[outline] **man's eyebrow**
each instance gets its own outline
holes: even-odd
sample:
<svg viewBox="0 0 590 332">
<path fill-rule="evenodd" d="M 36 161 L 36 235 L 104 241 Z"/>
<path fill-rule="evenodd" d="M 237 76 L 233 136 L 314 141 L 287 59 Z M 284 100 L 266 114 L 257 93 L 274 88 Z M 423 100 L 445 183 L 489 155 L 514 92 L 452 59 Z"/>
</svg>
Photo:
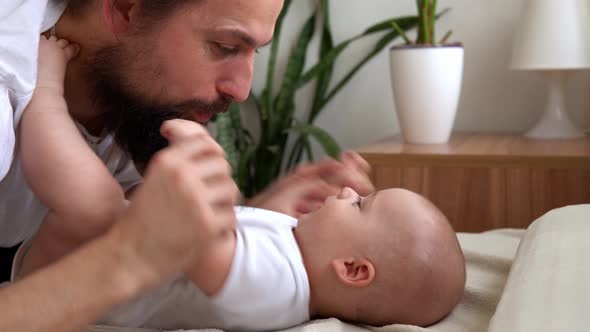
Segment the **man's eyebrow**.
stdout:
<svg viewBox="0 0 590 332">
<path fill-rule="evenodd" d="M 232 28 L 223 28 L 216 30 L 217 32 L 231 35 L 233 37 L 240 40 L 245 44 L 253 48 L 258 48 L 263 47 L 272 43 L 272 38 L 265 42 L 261 43 L 244 31 L 240 29 Z"/>
</svg>

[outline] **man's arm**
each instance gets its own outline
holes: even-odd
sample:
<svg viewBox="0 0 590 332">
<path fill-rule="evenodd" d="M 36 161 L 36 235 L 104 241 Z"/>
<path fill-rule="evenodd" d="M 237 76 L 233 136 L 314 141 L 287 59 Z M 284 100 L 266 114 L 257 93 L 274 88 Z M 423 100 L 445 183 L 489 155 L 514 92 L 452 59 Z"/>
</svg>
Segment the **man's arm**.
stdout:
<svg viewBox="0 0 590 332">
<path fill-rule="evenodd" d="M 362 195 L 366 195 L 374 191 L 375 189 L 369 177 L 370 166 L 361 156 L 354 152 L 348 151 L 342 154 L 339 160 L 329 159 L 314 163 L 301 165 L 292 172 L 278 179 L 261 193 L 246 202 L 245 205 L 266 209 L 286 214 L 296 218 L 303 214 L 311 212 L 322 206 L 326 198 L 337 194 L 345 187 L 350 187 Z"/>
<path fill-rule="evenodd" d="M 132 255 L 126 255 L 127 250 L 120 250 L 121 245 L 125 239 L 116 232 L 110 233 L 88 244 L 57 263 L 28 276 L 5 288 L 0 289 L 0 312 L 2 313 L 0 321 L 0 331 L 78 331 L 98 318 L 113 306 L 131 298 L 150 284 L 134 268 L 137 264 Z"/>
<path fill-rule="evenodd" d="M 76 331 L 91 323 L 112 308 L 188 268 L 190 264 L 200 264 L 204 253 L 210 252 L 225 234 L 232 233 L 235 226 L 235 215 L 233 207 L 237 197 L 237 187 L 233 186 L 222 186 L 224 190 L 216 190 L 214 195 L 205 194 L 231 180 L 229 172 L 218 172 L 227 167 L 222 149 L 213 144 L 203 144 L 205 132 L 199 125 L 199 132 L 193 135 L 170 139 L 176 129 L 173 122 L 166 127 L 171 146 L 158 153 L 148 167 L 144 184 L 136 193 L 133 201 L 118 218 L 113 227 L 105 234 L 82 247 L 53 265 L 37 271 L 0 291 L 0 331 Z M 216 174 L 215 181 L 207 181 L 210 174 Z"/>
</svg>

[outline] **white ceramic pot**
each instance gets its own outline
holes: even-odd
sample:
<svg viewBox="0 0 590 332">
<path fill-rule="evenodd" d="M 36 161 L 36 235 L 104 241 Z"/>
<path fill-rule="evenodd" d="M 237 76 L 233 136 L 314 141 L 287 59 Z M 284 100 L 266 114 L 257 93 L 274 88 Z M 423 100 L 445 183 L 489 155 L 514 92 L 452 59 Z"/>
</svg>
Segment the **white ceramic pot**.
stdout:
<svg viewBox="0 0 590 332">
<path fill-rule="evenodd" d="M 395 47 L 390 50 L 391 76 L 396 111 L 404 140 L 409 143 L 424 144 L 438 144 L 447 142 L 452 131 L 459 101 L 463 76 L 464 50 L 462 46 L 424 47 Z"/>
</svg>

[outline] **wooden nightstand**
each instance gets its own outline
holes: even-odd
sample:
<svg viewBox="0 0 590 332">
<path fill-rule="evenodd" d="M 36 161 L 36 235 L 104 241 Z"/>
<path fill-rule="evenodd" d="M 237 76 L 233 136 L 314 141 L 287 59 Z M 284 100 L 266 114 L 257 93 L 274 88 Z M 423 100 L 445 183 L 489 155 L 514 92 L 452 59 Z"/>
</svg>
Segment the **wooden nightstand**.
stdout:
<svg viewBox="0 0 590 332">
<path fill-rule="evenodd" d="M 526 228 L 529 224 L 549 210 L 567 205 L 590 203 L 590 138 L 558 141 L 529 140 L 521 136 L 472 134 L 455 134 L 447 145 L 414 145 L 402 143 L 399 137 L 389 138 L 357 150 L 372 166 L 372 178 L 377 188 L 402 187 L 419 193 L 428 198 L 442 210 L 449 219 L 457 232 L 477 232 L 497 228 Z"/>
</svg>

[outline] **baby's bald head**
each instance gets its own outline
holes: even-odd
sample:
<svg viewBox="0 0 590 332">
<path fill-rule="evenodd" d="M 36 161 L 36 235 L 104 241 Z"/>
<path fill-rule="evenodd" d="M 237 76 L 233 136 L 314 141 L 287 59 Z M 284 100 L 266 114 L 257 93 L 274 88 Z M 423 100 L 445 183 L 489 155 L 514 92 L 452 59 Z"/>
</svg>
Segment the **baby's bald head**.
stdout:
<svg viewBox="0 0 590 332">
<path fill-rule="evenodd" d="M 397 195 L 392 195 L 392 204 L 383 214 L 383 221 L 379 223 L 381 230 L 376 229 L 373 233 L 375 240 L 370 245 L 368 254 L 374 265 L 376 271 L 373 283 L 367 288 L 357 312 L 357 320 L 374 325 L 385 325 L 395 323 L 401 323 L 425 326 L 433 323 L 445 317 L 459 301 L 463 293 L 465 278 L 464 258 L 458 243 L 456 235 L 443 213 L 429 201 L 421 196 L 409 191 L 398 189 Z"/>
<path fill-rule="evenodd" d="M 359 201 L 358 195 L 348 188 L 339 195 L 328 199 L 320 210 L 302 218 L 295 233 L 303 254 L 312 289 L 312 309 L 321 317 L 333 316 L 346 320 L 381 326 L 396 323 L 428 325 L 439 320 L 449 313 L 462 297 L 465 280 L 464 259 L 455 234 L 447 219 L 439 209 L 420 195 L 404 189 L 390 189 L 380 191 Z"/>
</svg>

